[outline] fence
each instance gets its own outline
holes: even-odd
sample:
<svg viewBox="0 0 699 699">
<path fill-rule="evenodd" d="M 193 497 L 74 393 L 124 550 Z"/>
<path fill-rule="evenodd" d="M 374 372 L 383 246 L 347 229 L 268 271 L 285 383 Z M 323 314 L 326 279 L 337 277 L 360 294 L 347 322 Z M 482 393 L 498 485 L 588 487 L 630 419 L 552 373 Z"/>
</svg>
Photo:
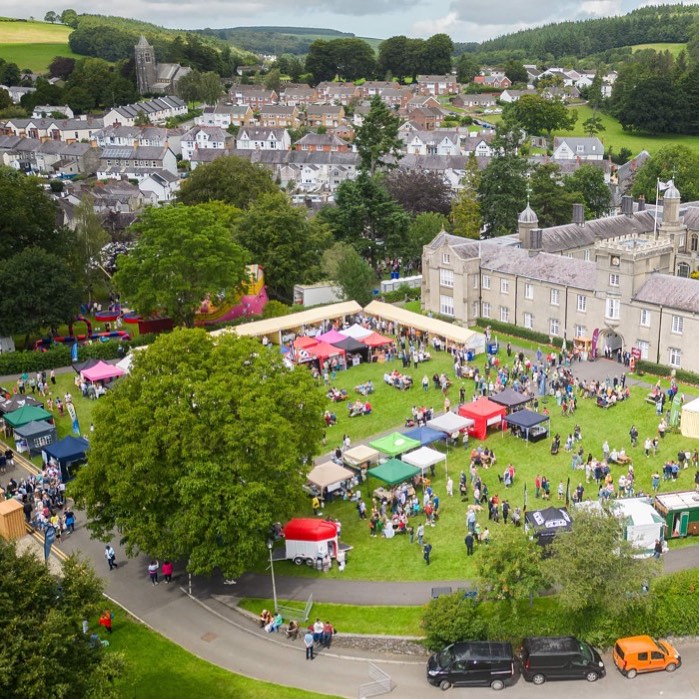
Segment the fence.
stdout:
<svg viewBox="0 0 699 699">
<path fill-rule="evenodd" d="M 284 618 L 293 619 L 300 619 L 304 622 L 309 620 L 313 604 L 313 596 L 310 595 L 304 607 L 295 606 L 288 604 L 278 604 L 277 608 Z"/>
<path fill-rule="evenodd" d="M 392 683 L 390 675 L 372 663 L 369 663 L 368 673 L 371 681 L 360 685 L 358 693 L 358 699 L 366 699 L 391 692 L 392 688 Z"/>
</svg>

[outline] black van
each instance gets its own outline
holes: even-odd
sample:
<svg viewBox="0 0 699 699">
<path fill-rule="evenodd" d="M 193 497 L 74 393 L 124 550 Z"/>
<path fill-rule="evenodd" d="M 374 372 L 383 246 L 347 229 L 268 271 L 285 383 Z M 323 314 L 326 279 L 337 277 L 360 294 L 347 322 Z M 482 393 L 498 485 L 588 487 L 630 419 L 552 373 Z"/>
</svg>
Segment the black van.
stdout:
<svg viewBox="0 0 699 699">
<path fill-rule="evenodd" d="M 427 681 L 445 691 L 452 686 L 489 686 L 495 690 L 499 690 L 516 682 L 518 674 L 511 644 L 504 642 L 490 642 L 473 641 L 452 644 L 429 658 L 427 669 Z"/>
<path fill-rule="evenodd" d="M 588 644 L 573 637 L 530 637 L 524 639 L 519 656 L 522 674 L 527 681 L 540 685 L 549 680 L 585 679 L 591 682 L 605 676 L 606 672 L 604 664 L 599 653 Z"/>
</svg>

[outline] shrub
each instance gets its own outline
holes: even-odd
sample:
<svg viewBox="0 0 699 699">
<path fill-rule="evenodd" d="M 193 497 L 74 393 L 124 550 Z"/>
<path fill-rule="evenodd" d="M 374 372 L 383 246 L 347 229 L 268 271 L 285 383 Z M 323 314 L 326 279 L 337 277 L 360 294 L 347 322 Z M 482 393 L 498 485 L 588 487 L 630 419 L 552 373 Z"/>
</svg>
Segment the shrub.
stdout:
<svg viewBox="0 0 699 699">
<path fill-rule="evenodd" d="M 484 639 L 488 637 L 486 621 L 483 616 L 478 613 L 479 606 L 477 602 L 464 597 L 463 592 L 457 592 L 450 595 L 444 595 L 432 600 L 427 607 L 422 622 L 426 637 L 426 646 L 432 650 L 439 650 L 448 644 L 467 639 L 472 640 Z"/>
<path fill-rule="evenodd" d="M 669 366 L 643 360 L 639 360 L 636 365 L 638 373 L 646 373 L 657 376 L 664 377 L 669 377 L 675 371 L 675 378 L 679 381 L 695 385 L 699 385 L 699 374 L 681 369 L 676 369 Z"/>
<path fill-rule="evenodd" d="M 403 284 L 397 289 L 393 291 L 381 294 L 381 298 L 384 302 L 391 303 L 402 301 L 417 300 L 421 298 L 421 287 L 410 287 L 406 284 Z"/>
<path fill-rule="evenodd" d="M 478 318 L 476 322 L 477 326 L 483 329 L 489 325 L 494 332 L 499 332 L 510 335 L 515 337 L 519 337 L 539 343 L 549 345 L 551 339 L 548 335 L 515 325 L 485 318 Z"/>
</svg>

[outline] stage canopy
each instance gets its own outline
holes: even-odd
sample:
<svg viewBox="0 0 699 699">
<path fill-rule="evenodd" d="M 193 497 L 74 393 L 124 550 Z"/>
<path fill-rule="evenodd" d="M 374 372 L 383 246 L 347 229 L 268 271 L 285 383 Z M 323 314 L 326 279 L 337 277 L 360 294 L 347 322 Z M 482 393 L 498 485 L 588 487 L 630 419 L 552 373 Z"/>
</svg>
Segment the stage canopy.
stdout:
<svg viewBox="0 0 699 699">
<path fill-rule="evenodd" d="M 368 470 L 368 474 L 377 478 L 383 481 L 389 485 L 395 485 L 408 480 L 421 473 L 421 469 L 397 459 L 392 459 Z"/>
<path fill-rule="evenodd" d="M 395 456 L 406 452 L 421 446 L 420 441 L 406 437 L 400 433 L 396 432 L 374 441 L 370 442 L 370 446 L 390 456 Z"/>
<path fill-rule="evenodd" d="M 91 368 L 81 372 L 82 377 L 87 380 L 92 382 L 99 381 L 104 381 L 122 376 L 125 374 L 124 370 L 116 366 L 103 362 L 101 362 Z"/>
<path fill-rule="evenodd" d="M 446 433 L 450 435 L 470 427 L 475 423 L 473 419 L 467 418 L 452 412 L 448 412 L 443 415 L 434 418 L 427 423 L 427 427 Z"/>
<path fill-rule="evenodd" d="M 22 426 L 34 421 L 43 421 L 50 420 L 54 417 L 51 413 L 38 406 L 24 406 L 24 407 L 4 415 L 4 419 L 7 424 L 14 428 Z"/>
<path fill-rule="evenodd" d="M 527 396 L 510 388 L 507 388 L 500 392 L 490 396 L 491 401 L 507 408 L 509 412 L 515 411 L 520 407 L 532 401 L 534 396 Z"/>
<path fill-rule="evenodd" d="M 443 431 L 434 429 L 427 426 L 421 426 L 403 432 L 403 435 L 408 438 L 418 440 L 422 446 L 427 445 L 439 440 L 445 439 L 446 435 Z"/>
<path fill-rule="evenodd" d="M 401 308 L 392 304 L 376 301 L 372 301 L 365 309 L 365 313 L 398 323 L 402 326 L 428 333 L 433 336 L 442 337 L 449 341 L 461 345 L 478 353 L 485 351 L 485 336 L 481 333 L 470 330 L 462 327 Z"/>
<path fill-rule="evenodd" d="M 27 395 L 15 395 L 9 398 L 0 397 L 0 413 L 9 413 L 18 410 L 23 407 L 28 406 L 34 406 L 43 408 L 43 404 L 31 396 Z"/>
<path fill-rule="evenodd" d="M 368 446 L 364 445 L 359 445 L 351 448 L 344 452 L 343 459 L 347 464 L 355 466 L 360 466 L 366 463 L 378 461 L 379 451 Z"/>
<path fill-rule="evenodd" d="M 463 416 L 474 420 L 474 425 L 469 428 L 469 434 L 478 439 L 485 439 L 488 427 L 494 425 L 500 425 L 502 420 L 505 416 L 507 410 L 502 406 L 497 404 L 485 397 L 481 397 L 474 402 L 464 404 L 459 407 L 459 414 Z"/>
<path fill-rule="evenodd" d="M 692 438 L 699 438 L 699 397 L 683 406 L 682 409 L 680 425 L 682 436 Z"/>
<path fill-rule="evenodd" d="M 349 337 L 359 340 L 368 336 L 374 332 L 356 323 L 348 328 L 342 330 L 342 334 Z"/>
<path fill-rule="evenodd" d="M 361 342 L 370 347 L 379 347 L 391 344 L 393 340 L 387 337 L 381 336 L 379 333 L 374 332 L 369 335 L 365 337 L 359 338 Z"/>
<path fill-rule="evenodd" d="M 334 344 L 348 338 L 345 335 L 333 329 L 325 333 L 316 336 L 316 340 L 320 342 L 325 342 L 329 344 Z"/>
<path fill-rule="evenodd" d="M 439 463 L 446 460 L 446 455 L 436 450 L 426 447 L 421 448 L 402 456 L 401 460 L 406 463 L 419 468 L 424 473 L 426 469 Z"/>
<path fill-rule="evenodd" d="M 307 477 L 308 481 L 314 484 L 320 488 L 325 488 L 337 483 L 345 481 L 354 478 L 354 473 L 350 470 L 338 465 L 331 461 L 319 465 L 312 469 Z"/>
</svg>

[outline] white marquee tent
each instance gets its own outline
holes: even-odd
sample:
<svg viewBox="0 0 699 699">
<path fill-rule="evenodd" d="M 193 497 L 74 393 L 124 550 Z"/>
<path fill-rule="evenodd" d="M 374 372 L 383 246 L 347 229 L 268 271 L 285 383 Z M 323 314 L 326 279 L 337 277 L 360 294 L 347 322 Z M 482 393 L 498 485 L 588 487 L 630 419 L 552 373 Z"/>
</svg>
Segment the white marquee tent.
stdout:
<svg viewBox="0 0 699 699">
<path fill-rule="evenodd" d="M 423 447 L 406 454 L 401 457 L 402 461 L 421 469 L 424 475 L 427 468 L 433 466 L 442 461 L 446 461 L 446 455 L 439 451 L 428 447 Z"/>
<path fill-rule="evenodd" d="M 469 427 L 474 424 L 474 420 L 462 416 L 452 412 L 448 412 L 429 421 L 426 425 L 433 429 L 441 431 L 451 435 Z"/>
<path fill-rule="evenodd" d="M 681 433 L 684 437 L 699 438 L 699 398 L 698 398 L 682 406 L 680 428 L 681 426 Z"/>
<path fill-rule="evenodd" d="M 356 340 L 360 340 L 371 335 L 374 331 L 366 328 L 356 323 L 348 328 L 341 330 L 341 333 Z"/>
</svg>

